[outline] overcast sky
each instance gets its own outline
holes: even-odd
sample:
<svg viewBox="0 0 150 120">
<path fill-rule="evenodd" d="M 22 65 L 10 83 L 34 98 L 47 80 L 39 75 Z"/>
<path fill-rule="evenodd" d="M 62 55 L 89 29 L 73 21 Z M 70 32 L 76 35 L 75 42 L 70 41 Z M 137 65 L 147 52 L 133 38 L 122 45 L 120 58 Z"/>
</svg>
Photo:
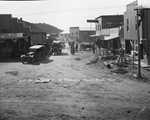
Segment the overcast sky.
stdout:
<svg viewBox="0 0 150 120">
<path fill-rule="evenodd" d="M 13 17 L 16 17 L 21 18 L 26 21 L 33 23 L 47 23 L 56 27 L 63 30 L 68 31 L 70 26 L 71 27 L 78 26 L 81 30 L 87 29 L 91 29 L 91 24 L 86 22 L 88 18 L 89 19 L 94 19 L 99 16 L 104 15 L 111 15 L 122 14 L 124 13 L 126 9 L 126 5 L 132 2 L 134 2 L 134 0 L 43 0 L 41 1 L 0 1 L 0 14 L 12 14 Z M 150 0 L 138 0 L 138 4 L 143 4 L 150 5 Z M 92 24 L 92 28 L 94 29 L 95 24 Z"/>
</svg>

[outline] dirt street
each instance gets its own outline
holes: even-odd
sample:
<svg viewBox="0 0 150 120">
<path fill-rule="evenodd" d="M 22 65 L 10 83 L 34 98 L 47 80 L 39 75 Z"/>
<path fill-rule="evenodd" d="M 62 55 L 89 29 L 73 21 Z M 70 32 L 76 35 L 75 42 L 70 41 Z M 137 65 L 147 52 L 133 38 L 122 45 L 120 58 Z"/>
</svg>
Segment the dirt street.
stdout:
<svg viewBox="0 0 150 120">
<path fill-rule="evenodd" d="M 78 51 L 75 55 L 71 55 L 67 50 L 63 50 L 63 55 L 53 56 L 49 56 L 44 60 L 38 62 L 33 65 L 29 64 L 22 64 L 19 60 L 14 61 L 0 62 L 0 120 L 150 120 L 150 82 L 143 82 L 139 81 L 132 77 L 126 75 L 120 74 L 115 74 L 111 72 L 100 62 L 94 63 L 96 64 L 86 65 L 87 60 L 93 58 L 92 51 Z"/>
</svg>

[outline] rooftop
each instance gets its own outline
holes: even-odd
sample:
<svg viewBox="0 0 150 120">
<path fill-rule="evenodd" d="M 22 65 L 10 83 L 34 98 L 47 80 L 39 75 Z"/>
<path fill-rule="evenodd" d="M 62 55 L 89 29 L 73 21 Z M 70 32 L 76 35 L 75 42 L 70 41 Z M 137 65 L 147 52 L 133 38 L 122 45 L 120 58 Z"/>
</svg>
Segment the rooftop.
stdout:
<svg viewBox="0 0 150 120">
<path fill-rule="evenodd" d="M 102 15 L 94 19 L 97 19 L 103 17 L 115 17 L 122 16 L 124 15 L 120 15 L 116 14 L 118 15 Z"/>
</svg>

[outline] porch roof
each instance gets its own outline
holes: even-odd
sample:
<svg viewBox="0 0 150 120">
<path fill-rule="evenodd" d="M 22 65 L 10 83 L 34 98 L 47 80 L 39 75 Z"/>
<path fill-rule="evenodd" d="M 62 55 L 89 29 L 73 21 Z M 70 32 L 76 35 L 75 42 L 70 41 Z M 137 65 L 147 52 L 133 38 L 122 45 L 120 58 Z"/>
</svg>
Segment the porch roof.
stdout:
<svg viewBox="0 0 150 120">
<path fill-rule="evenodd" d="M 102 35 L 96 34 L 94 35 L 90 35 L 90 37 L 100 37 Z"/>
<path fill-rule="evenodd" d="M 111 40 L 119 37 L 119 35 L 116 35 L 112 36 L 104 36 L 104 40 Z"/>
<path fill-rule="evenodd" d="M 101 37 L 100 41 L 101 40 L 111 40 L 117 38 L 119 38 L 119 35 L 117 34 L 112 35 L 108 36 L 104 36 L 95 34 L 96 35 L 90 35 L 90 37 Z"/>
</svg>

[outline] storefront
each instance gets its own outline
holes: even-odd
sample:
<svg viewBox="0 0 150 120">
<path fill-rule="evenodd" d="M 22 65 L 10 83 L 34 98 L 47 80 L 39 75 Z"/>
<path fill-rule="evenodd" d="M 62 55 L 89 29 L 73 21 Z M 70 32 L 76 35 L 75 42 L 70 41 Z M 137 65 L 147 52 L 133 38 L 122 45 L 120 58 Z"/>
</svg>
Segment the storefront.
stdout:
<svg viewBox="0 0 150 120">
<path fill-rule="evenodd" d="M 19 56 L 27 51 L 29 46 L 30 46 L 30 36 L 28 36 L 24 37 L 22 33 L 0 33 L 0 58 L 7 57 Z"/>
</svg>

